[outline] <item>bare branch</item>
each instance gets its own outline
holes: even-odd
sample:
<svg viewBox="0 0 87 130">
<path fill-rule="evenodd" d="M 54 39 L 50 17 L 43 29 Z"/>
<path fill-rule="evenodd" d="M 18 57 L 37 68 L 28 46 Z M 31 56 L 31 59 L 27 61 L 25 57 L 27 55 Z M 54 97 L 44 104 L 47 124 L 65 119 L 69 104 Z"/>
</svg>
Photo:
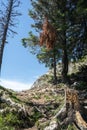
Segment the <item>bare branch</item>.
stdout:
<svg viewBox="0 0 87 130">
<path fill-rule="evenodd" d="M 16 7 L 18 7 L 20 3 L 20 1 L 18 0 L 8 0 L 8 3 L 4 4 L 6 3 L 2 2 L 2 6 L 4 7 L 3 10 L 0 10 L 1 17 L 0 20 L 0 42 L 1 40 L 0 49 L 0 71 L 1 69 L 3 55 L 4 47 L 5 46 L 7 37 L 11 34 L 9 33 L 16 34 L 18 33 L 14 31 L 13 28 L 13 27 L 17 27 L 15 25 L 18 23 L 14 23 L 15 19 L 15 17 L 19 16 L 20 14 L 16 9 L 15 11 Z"/>
<path fill-rule="evenodd" d="M 9 28 L 10 29 L 8 29 L 11 33 L 16 34 L 18 33 Z"/>
</svg>

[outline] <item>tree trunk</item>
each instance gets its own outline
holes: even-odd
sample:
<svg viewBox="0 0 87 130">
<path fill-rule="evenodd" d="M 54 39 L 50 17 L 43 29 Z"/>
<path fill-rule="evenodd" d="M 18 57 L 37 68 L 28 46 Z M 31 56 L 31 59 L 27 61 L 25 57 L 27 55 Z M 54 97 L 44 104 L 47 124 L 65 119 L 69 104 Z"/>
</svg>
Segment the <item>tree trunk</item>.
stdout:
<svg viewBox="0 0 87 130">
<path fill-rule="evenodd" d="M 0 47 L 0 72 L 1 70 L 2 61 L 4 49 L 5 44 L 1 44 Z"/>
<path fill-rule="evenodd" d="M 53 54 L 53 61 L 54 67 L 53 65 L 54 69 L 54 82 L 53 80 L 54 84 L 57 84 L 57 80 L 56 67 L 56 52 L 54 47 Z"/>
<path fill-rule="evenodd" d="M 62 76 L 63 82 L 66 82 L 67 80 L 68 67 L 68 58 L 67 53 L 66 40 L 64 41 L 63 50 L 62 63 Z"/>
<path fill-rule="evenodd" d="M 12 8 L 13 4 L 13 0 L 10 0 L 9 3 L 8 7 L 9 5 L 8 9 L 6 22 L 4 28 L 3 34 L 0 47 L 0 70 L 1 72 L 1 67 L 2 63 L 3 55 L 5 44 L 7 35 L 9 24 L 11 17 Z"/>
</svg>

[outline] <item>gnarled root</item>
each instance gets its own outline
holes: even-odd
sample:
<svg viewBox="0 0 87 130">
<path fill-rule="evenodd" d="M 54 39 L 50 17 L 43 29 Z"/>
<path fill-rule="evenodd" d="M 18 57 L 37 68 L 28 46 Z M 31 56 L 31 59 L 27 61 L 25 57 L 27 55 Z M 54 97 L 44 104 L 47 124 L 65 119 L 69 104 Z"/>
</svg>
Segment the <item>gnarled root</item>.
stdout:
<svg viewBox="0 0 87 130">
<path fill-rule="evenodd" d="M 55 122 L 51 122 L 49 126 L 44 129 L 45 130 L 60 130 L 60 129 L 62 130 L 62 127 L 66 127 L 71 124 L 75 124 L 74 125 L 77 130 L 87 130 L 87 124 L 84 119 L 83 119 L 81 114 L 80 111 L 81 109 L 78 96 L 77 92 L 73 90 L 67 89 L 65 92 L 65 103 L 63 107 L 61 109 L 54 117 L 54 119 L 58 120 Z M 59 119 L 59 123 L 58 121 Z"/>
<path fill-rule="evenodd" d="M 77 125 L 80 129 L 81 130 L 87 130 L 87 124 L 82 117 L 79 111 L 76 111 L 75 116 L 75 121 Z"/>
</svg>

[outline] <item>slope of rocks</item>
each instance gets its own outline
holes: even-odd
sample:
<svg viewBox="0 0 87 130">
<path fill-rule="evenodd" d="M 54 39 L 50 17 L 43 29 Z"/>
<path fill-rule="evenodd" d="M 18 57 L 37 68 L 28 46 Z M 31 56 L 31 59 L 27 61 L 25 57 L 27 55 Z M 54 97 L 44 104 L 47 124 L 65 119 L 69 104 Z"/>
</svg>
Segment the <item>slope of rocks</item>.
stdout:
<svg viewBox="0 0 87 130">
<path fill-rule="evenodd" d="M 58 83 L 57 85 L 53 85 L 52 81 L 53 77 L 53 70 L 48 70 L 50 71 L 46 74 L 38 78 L 33 85 L 32 88 L 26 91 L 16 92 L 15 92 L 11 90 L 3 88 L 5 87 L 0 86 L 0 130 L 59 130 L 79 130 L 77 129 L 84 130 L 79 128 L 75 125 L 75 123 L 68 124 L 66 128 L 60 128 L 59 125 L 59 118 L 55 118 L 62 109 L 64 111 L 63 107 L 65 103 L 65 89 L 67 88 L 75 90 L 77 90 L 78 96 L 80 103 L 82 113 L 81 111 L 81 117 L 77 111 L 77 114 L 79 118 L 83 118 L 86 123 L 87 119 L 87 62 L 85 61 L 86 62 L 82 63 L 71 64 L 69 68 L 69 76 L 70 82 L 67 84 L 62 83 L 62 80 L 60 72 L 61 72 L 61 65 L 57 67 L 58 75 Z M 75 67 L 76 65 L 76 69 Z"/>
</svg>

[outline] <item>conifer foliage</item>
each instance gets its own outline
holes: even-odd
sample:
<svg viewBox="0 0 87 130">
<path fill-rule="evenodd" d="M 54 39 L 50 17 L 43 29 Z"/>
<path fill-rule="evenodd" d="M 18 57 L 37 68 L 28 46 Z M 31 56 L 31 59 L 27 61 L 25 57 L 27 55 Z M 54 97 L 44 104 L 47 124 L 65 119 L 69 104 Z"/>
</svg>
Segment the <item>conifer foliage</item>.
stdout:
<svg viewBox="0 0 87 130">
<path fill-rule="evenodd" d="M 56 39 L 56 30 L 55 29 L 48 20 L 47 18 L 46 18 L 43 24 L 42 29 L 43 30 L 40 34 L 40 38 L 39 42 L 40 46 L 44 45 L 45 44 L 48 50 L 49 49 L 53 49 L 54 47 L 54 46 Z"/>
</svg>

